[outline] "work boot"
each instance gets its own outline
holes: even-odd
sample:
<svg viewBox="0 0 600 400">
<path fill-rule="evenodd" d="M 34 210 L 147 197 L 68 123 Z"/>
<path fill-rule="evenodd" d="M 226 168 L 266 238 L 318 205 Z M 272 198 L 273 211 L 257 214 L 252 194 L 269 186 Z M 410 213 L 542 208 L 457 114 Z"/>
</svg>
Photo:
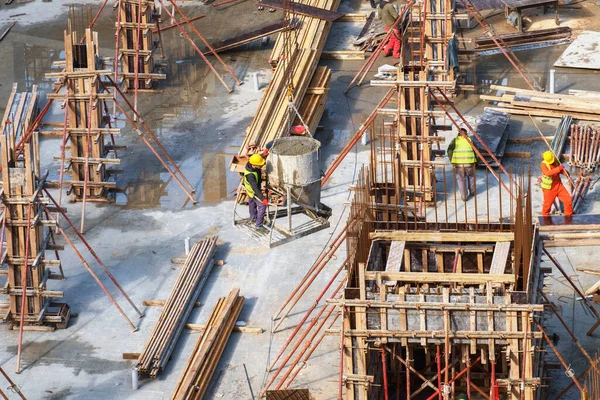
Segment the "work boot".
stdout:
<svg viewBox="0 0 600 400">
<path fill-rule="evenodd" d="M 263 225 L 259 225 L 261 226 L 257 226 L 256 229 L 259 233 L 267 233 L 270 231 Z"/>
</svg>

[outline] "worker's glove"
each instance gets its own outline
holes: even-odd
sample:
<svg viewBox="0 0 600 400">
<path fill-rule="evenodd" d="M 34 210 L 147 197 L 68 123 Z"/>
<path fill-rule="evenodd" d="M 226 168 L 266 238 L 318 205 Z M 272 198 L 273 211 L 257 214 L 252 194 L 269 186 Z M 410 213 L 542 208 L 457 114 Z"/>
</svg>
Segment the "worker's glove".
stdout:
<svg viewBox="0 0 600 400">
<path fill-rule="evenodd" d="M 263 158 L 266 158 L 269 154 L 269 150 L 270 149 L 266 148 L 262 151 L 262 154 L 261 154 Z"/>
<path fill-rule="evenodd" d="M 265 207 L 268 206 L 268 201 L 266 198 L 262 200 L 262 203 Z"/>
</svg>

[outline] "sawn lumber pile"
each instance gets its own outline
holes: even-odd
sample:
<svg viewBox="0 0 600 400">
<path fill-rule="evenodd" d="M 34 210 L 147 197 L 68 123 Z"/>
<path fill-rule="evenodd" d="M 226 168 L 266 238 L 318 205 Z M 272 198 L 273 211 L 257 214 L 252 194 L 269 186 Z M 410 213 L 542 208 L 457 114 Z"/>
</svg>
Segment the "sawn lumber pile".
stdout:
<svg viewBox="0 0 600 400">
<path fill-rule="evenodd" d="M 244 154 L 248 145 L 253 144 L 262 147 L 268 142 L 280 137 L 288 135 L 291 122 L 296 118 L 296 114 L 290 107 L 287 87 L 288 77 L 292 76 L 293 86 L 293 104 L 299 111 L 303 106 L 306 92 L 312 81 L 327 37 L 333 23 L 313 17 L 297 15 L 298 28 L 294 30 L 280 33 L 274 47 L 270 60 L 277 63 L 273 77 L 265 91 L 257 112 L 248 130 L 239 152 L 240 156 Z M 297 2 L 332 11 L 336 11 L 339 5 L 340 0 L 302 0 Z M 286 35 L 291 35 L 298 45 L 290 54 L 283 54 Z M 305 121 L 315 119 L 308 115 L 301 115 Z M 231 170 L 236 170 L 235 159 Z"/>
<path fill-rule="evenodd" d="M 137 367 L 140 374 L 149 376 L 154 378 L 166 365 L 189 316 L 202 289 L 213 267 L 213 259 L 217 238 L 204 239 L 194 245 L 188 255 L 177 280 L 165 304 L 158 320 L 138 359 Z"/>
<path fill-rule="evenodd" d="M 528 115 L 540 117 L 561 118 L 565 115 L 569 115 L 578 120 L 589 121 L 600 121 L 600 105 L 599 98 L 600 94 L 596 92 L 590 92 L 578 91 L 573 94 L 553 94 L 503 86 L 491 85 L 491 89 L 506 92 L 501 96 L 497 96 L 481 95 L 482 100 L 498 102 L 498 106 L 494 107 L 490 107 L 490 109 L 517 115 Z"/>
<path fill-rule="evenodd" d="M 183 400 L 202 399 L 208 386 L 242 308 L 244 301 L 244 297 L 239 295 L 239 289 L 232 290 L 226 298 L 220 298 L 212 312 L 205 328 L 195 347 L 173 394 L 170 400 Z"/>
</svg>

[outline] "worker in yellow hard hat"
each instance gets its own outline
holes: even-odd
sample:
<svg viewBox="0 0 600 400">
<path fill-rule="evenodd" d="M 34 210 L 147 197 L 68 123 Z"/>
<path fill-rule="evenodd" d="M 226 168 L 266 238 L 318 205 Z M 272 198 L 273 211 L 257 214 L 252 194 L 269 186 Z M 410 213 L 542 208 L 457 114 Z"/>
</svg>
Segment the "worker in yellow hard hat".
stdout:
<svg viewBox="0 0 600 400">
<path fill-rule="evenodd" d="M 257 229 L 260 230 L 266 230 L 263 225 L 268 201 L 263 195 L 261 187 L 262 185 L 262 169 L 266 162 L 266 158 L 268 154 L 267 149 L 261 153 L 252 154 L 249 159 L 244 171 L 243 182 L 248 198 L 250 219 L 254 222 Z"/>
<path fill-rule="evenodd" d="M 452 164 L 454 171 L 458 190 L 462 199 L 465 203 L 470 195 L 475 195 L 476 187 L 475 174 L 477 159 L 476 155 L 472 148 L 465 128 L 460 128 L 458 135 L 449 143 L 447 150 L 447 154 Z"/>
<path fill-rule="evenodd" d="M 568 176 L 562 164 L 556 159 L 551 151 L 545 151 L 542 156 L 543 161 L 540 165 L 542 175 L 541 182 L 541 186 L 544 197 L 542 212 L 542 216 L 549 216 L 552 205 L 557 197 L 564 205 L 564 216 L 571 216 L 573 212 L 572 205 L 572 200 L 570 195 L 564 186 L 560 178 L 561 174 Z"/>
</svg>

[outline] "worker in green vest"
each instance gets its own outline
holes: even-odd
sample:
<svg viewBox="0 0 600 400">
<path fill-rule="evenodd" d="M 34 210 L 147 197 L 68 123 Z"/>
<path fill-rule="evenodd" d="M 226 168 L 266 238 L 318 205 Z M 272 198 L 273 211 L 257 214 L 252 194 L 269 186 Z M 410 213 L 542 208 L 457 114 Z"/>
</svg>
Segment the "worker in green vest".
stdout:
<svg viewBox="0 0 600 400">
<path fill-rule="evenodd" d="M 267 207 L 268 205 L 268 201 L 262 193 L 262 168 L 266 162 L 267 149 L 262 153 L 252 154 L 249 159 L 244 171 L 243 182 L 248 198 L 250 219 L 255 223 L 256 228 L 260 231 L 266 231 L 263 225 Z"/>
<path fill-rule="evenodd" d="M 447 150 L 448 156 L 452 164 L 454 170 L 456 182 L 461 195 L 462 200 L 466 201 L 469 195 L 475 195 L 475 172 L 477 160 L 475 153 L 473 150 L 465 128 L 460 128 L 458 135 L 450 143 Z"/>
</svg>

